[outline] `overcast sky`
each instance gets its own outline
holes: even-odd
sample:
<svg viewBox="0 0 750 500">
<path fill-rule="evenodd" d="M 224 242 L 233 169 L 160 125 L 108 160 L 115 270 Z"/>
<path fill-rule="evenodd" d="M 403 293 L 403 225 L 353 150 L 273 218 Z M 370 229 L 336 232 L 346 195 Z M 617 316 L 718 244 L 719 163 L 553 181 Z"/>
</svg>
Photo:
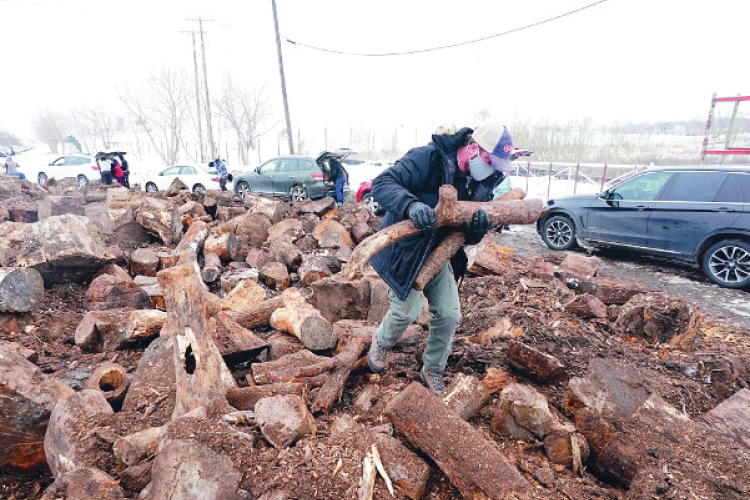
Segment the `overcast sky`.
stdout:
<svg viewBox="0 0 750 500">
<path fill-rule="evenodd" d="M 577 13 L 533 28 L 452 49 L 399 57 L 357 57 L 330 54 L 282 41 L 293 128 L 434 126 L 443 123 L 474 125 L 478 113 L 485 108 L 493 119 L 508 122 L 516 118 L 545 119 L 560 122 L 590 118 L 597 122 L 706 118 L 713 91 L 723 95 L 750 94 L 750 68 L 747 63 L 747 23 L 750 18 L 750 0 L 609 0 Z M 227 72 L 246 85 L 267 85 L 281 119 L 282 107 L 270 0 L 168 0 L 1 0 L 3 70 L 0 79 L 0 127 L 25 137 L 31 135 L 30 119 L 43 106 L 64 110 L 84 104 L 102 104 L 118 109 L 117 86 L 144 80 L 150 72 L 164 65 L 184 67 L 192 77 L 191 37 L 179 31 L 198 27 L 185 18 L 201 16 L 216 20 L 205 24 L 211 91 L 218 91 Z M 529 25 L 590 4 L 595 0 L 277 0 L 282 38 L 338 51 L 377 53 L 416 50 L 466 41 Z"/>
</svg>

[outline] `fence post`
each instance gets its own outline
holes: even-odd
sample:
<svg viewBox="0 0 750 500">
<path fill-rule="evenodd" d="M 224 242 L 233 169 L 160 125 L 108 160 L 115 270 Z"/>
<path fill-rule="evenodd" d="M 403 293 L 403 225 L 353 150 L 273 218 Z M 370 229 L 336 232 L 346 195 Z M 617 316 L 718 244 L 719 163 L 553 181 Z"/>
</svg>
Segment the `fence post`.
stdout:
<svg viewBox="0 0 750 500">
<path fill-rule="evenodd" d="M 551 161 L 548 168 L 548 184 L 547 199 L 549 199 L 551 186 L 552 166 L 553 165 Z"/>
<path fill-rule="evenodd" d="M 528 195 L 529 185 L 530 165 L 530 161 L 527 162 L 526 177 L 526 192 Z"/>
<path fill-rule="evenodd" d="M 605 163 L 601 181 L 600 186 L 600 192 L 603 191 L 603 187 L 605 182 L 607 170 L 607 163 Z"/>
<path fill-rule="evenodd" d="M 577 190 L 577 185 L 579 178 L 580 163 L 577 163 L 575 178 L 574 185 L 573 195 L 575 195 Z"/>
</svg>

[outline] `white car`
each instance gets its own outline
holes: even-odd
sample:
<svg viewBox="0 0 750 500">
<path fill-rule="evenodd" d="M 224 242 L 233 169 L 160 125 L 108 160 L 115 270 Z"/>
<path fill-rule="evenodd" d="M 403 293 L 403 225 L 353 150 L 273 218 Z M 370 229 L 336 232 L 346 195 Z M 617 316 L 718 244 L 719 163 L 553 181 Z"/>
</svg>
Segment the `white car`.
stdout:
<svg viewBox="0 0 750 500">
<path fill-rule="evenodd" d="M 92 183 L 96 183 L 101 182 L 100 169 L 94 157 L 89 155 L 69 155 L 59 157 L 45 166 L 40 166 L 36 168 L 35 175 L 30 179 L 35 179 L 38 183 L 43 183 L 49 178 L 54 178 L 57 180 L 64 178 L 75 178 L 80 187 L 85 187 Z"/>
<path fill-rule="evenodd" d="M 190 190 L 194 192 L 205 190 L 218 190 L 220 187 L 218 180 L 218 176 L 215 171 L 204 165 L 176 165 L 167 168 L 157 174 L 146 176 L 140 183 L 144 190 L 151 193 L 168 189 L 175 178 L 178 178 L 187 185 Z"/>
</svg>

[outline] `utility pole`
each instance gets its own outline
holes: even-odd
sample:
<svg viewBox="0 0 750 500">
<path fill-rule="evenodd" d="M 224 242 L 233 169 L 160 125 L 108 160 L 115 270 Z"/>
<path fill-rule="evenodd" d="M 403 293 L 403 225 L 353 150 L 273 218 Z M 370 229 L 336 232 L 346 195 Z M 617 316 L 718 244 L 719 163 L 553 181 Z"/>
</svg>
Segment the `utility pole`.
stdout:
<svg viewBox="0 0 750 500">
<path fill-rule="evenodd" d="M 283 103 L 285 111 L 288 145 L 290 154 L 294 154 L 294 148 L 293 133 L 291 125 L 290 115 L 287 96 L 281 46 L 277 15 L 276 2 L 275 0 L 271 0 L 272 6 L 275 29 L 277 50 L 281 82 Z"/>
<path fill-rule="evenodd" d="M 211 114 L 211 105 L 209 88 L 207 72 L 206 55 L 204 36 L 203 23 L 205 21 L 213 21 L 213 19 L 204 19 L 200 17 L 196 19 L 188 19 L 191 21 L 198 21 L 202 54 L 202 61 L 204 77 L 204 84 L 206 95 L 206 113 L 207 135 L 207 139 L 211 153 L 211 159 L 215 158 L 217 153 L 216 146 L 213 139 L 213 132 Z"/>
<path fill-rule="evenodd" d="M 188 31 L 192 36 L 195 82 L 196 108 L 197 115 L 196 113 L 198 131 L 200 155 L 201 161 L 202 163 L 206 161 L 203 139 L 201 114 L 200 95 L 200 79 L 198 71 L 197 52 L 196 45 L 195 30 Z M 189 33 L 186 31 L 182 31 L 182 33 Z"/>
</svg>

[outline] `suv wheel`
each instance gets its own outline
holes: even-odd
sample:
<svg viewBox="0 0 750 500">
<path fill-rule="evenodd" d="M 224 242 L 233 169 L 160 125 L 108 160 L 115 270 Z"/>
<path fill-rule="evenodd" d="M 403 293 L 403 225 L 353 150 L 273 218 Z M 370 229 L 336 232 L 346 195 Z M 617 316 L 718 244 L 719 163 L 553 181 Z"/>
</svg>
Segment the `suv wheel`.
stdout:
<svg viewBox="0 0 750 500">
<path fill-rule="evenodd" d="M 77 183 L 79 188 L 85 188 L 89 185 L 89 181 L 87 177 L 84 175 L 79 175 L 77 178 Z"/>
<path fill-rule="evenodd" d="M 296 202 L 302 202 L 308 200 L 308 191 L 306 187 L 302 185 L 296 185 L 291 188 L 290 193 L 291 201 Z"/>
<path fill-rule="evenodd" d="M 543 223 L 542 230 L 542 238 L 546 244 L 550 249 L 560 251 L 567 250 L 575 246 L 575 226 L 571 219 L 565 216 L 554 216 L 549 218 Z"/>
<path fill-rule="evenodd" d="M 742 288 L 750 285 L 750 243 L 737 240 L 727 240 L 718 242 L 710 247 L 703 256 L 703 270 L 710 279 L 719 285 L 730 288 Z"/>
<path fill-rule="evenodd" d="M 193 193 L 196 193 L 201 191 L 205 191 L 207 189 L 201 184 L 199 183 L 194 186 L 193 187 Z"/>
<path fill-rule="evenodd" d="M 242 181 L 237 184 L 237 185 L 235 189 L 235 193 L 239 198 L 244 200 L 246 193 L 250 192 L 250 190 L 249 186 L 247 182 Z"/>
</svg>

